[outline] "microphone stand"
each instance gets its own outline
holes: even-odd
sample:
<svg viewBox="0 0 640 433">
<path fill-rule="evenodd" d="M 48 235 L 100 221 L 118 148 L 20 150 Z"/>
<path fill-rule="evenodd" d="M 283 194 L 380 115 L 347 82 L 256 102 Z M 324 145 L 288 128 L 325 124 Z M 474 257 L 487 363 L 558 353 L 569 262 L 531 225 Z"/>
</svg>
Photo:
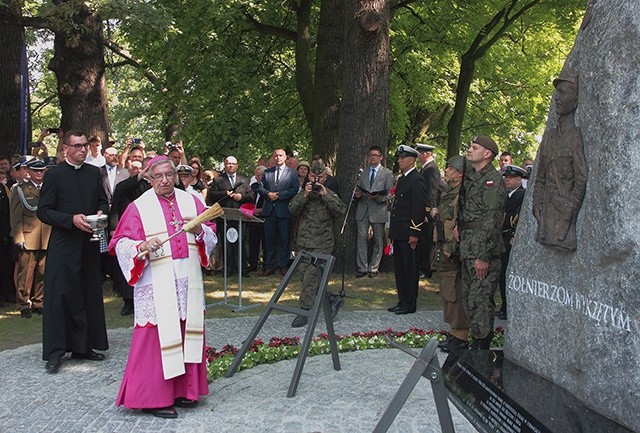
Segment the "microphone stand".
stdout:
<svg viewBox="0 0 640 433">
<path fill-rule="evenodd" d="M 349 202 L 347 210 L 345 214 L 340 232 L 341 237 L 342 241 L 342 255 L 343 259 L 342 274 L 342 284 L 341 289 L 339 295 L 341 297 L 346 297 L 345 290 L 345 283 L 346 261 L 346 246 L 344 238 L 344 232 L 354 198 L 358 183 L 361 175 L 363 171 L 363 168 L 359 168 L 354 186 Z"/>
</svg>

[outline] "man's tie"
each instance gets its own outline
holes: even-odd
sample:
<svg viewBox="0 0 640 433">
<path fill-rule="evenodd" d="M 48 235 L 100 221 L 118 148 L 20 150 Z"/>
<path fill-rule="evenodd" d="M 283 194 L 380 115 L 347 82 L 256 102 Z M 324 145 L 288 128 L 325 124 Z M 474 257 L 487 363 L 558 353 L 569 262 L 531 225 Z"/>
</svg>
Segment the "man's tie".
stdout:
<svg viewBox="0 0 640 433">
<path fill-rule="evenodd" d="M 235 186 L 235 175 L 231 175 L 230 178 L 230 183 L 232 188 L 236 187 Z"/>
<path fill-rule="evenodd" d="M 370 181 L 370 190 L 371 188 L 372 190 L 375 177 L 375 169 L 373 168 L 371 168 Z"/>
<path fill-rule="evenodd" d="M 276 172 L 276 176 L 275 185 L 277 186 L 279 182 L 280 171 L 280 167 L 277 167 Z"/>
</svg>

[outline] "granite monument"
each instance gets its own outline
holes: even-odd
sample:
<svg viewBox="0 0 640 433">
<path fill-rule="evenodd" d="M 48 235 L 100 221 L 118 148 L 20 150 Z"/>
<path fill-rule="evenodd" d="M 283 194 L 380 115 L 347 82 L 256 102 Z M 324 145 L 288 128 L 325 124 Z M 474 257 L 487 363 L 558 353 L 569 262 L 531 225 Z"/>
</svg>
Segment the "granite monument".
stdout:
<svg viewBox="0 0 640 433">
<path fill-rule="evenodd" d="M 505 349 L 507 359 L 548 379 L 570 392 L 591 409 L 635 431 L 640 431 L 640 291 L 640 177 L 640 49 L 640 2 L 633 0 L 599 0 L 590 2 L 588 11 L 562 72 L 577 75 L 577 105 L 572 118 L 580 132 L 586 167 L 584 196 L 572 217 L 569 235 L 574 237 L 569 248 L 535 241 L 539 226 L 533 214 L 536 183 L 544 158 L 545 146 L 540 147 L 524 202 L 507 273 L 507 295 L 510 313 Z M 546 132 L 547 137 L 556 129 L 562 113 L 556 113 L 556 103 L 551 103 Z"/>
</svg>

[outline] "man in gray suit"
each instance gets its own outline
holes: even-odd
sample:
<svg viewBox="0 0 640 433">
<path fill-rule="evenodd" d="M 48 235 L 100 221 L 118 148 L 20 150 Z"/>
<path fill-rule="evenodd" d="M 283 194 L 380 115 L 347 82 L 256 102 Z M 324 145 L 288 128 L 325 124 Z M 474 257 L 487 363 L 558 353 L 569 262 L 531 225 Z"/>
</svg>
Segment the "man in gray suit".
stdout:
<svg viewBox="0 0 640 433">
<path fill-rule="evenodd" d="M 380 146 L 375 145 L 370 147 L 368 157 L 369 165 L 364 171 L 358 182 L 354 197 L 358 200 L 355 217 L 357 228 L 357 268 L 356 277 L 360 278 L 367 274 L 371 279 L 378 274 L 378 269 L 382 256 L 384 244 L 384 232 L 385 224 L 388 218 L 387 213 L 388 206 L 391 200 L 391 193 L 394 183 L 393 173 L 388 169 L 382 166 L 383 153 Z M 370 261 L 368 259 L 368 238 L 369 226 L 373 232 L 373 248 Z"/>
</svg>

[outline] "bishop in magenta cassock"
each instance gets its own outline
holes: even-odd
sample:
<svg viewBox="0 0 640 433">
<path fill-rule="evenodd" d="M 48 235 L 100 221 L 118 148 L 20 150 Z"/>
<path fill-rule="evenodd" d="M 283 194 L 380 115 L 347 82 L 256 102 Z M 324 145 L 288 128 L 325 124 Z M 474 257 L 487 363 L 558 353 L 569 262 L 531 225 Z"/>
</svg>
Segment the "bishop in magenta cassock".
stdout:
<svg viewBox="0 0 640 433">
<path fill-rule="evenodd" d="M 128 206 L 119 222 L 109 246 L 110 253 L 116 255 L 125 276 L 134 288 L 135 323 L 129 356 L 116 404 L 132 409 L 140 409 L 157 417 L 174 418 L 178 416 L 174 406 L 193 407 L 197 405 L 199 397 L 208 393 L 204 345 L 204 296 L 201 267 L 208 265 L 208 258 L 217 241 L 213 224 L 201 224 L 190 233 L 182 232 L 165 243 L 162 242 L 180 230 L 182 225 L 205 210 L 203 203 L 191 194 L 174 188 L 175 168 L 167 156 L 158 156 L 149 163 L 149 178 L 153 189 L 149 190 Z M 139 253 L 146 253 L 145 257 L 139 259 Z"/>
</svg>

